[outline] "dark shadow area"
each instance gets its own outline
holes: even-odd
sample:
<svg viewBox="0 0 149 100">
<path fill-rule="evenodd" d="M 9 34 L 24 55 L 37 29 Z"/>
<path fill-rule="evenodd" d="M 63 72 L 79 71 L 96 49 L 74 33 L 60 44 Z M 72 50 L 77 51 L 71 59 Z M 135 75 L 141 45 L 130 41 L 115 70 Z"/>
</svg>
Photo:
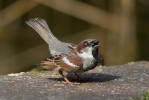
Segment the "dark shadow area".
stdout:
<svg viewBox="0 0 149 100">
<path fill-rule="evenodd" d="M 69 73 L 67 76 L 68 79 L 72 82 L 78 82 L 82 83 L 93 82 L 104 82 L 111 81 L 112 80 L 122 78 L 120 76 L 116 76 L 107 74 L 91 73 L 87 73 L 79 74 L 79 76 L 84 80 L 78 80 L 74 74 L 73 73 Z M 59 81 L 63 81 L 63 78 L 47 78 L 50 80 Z"/>
</svg>

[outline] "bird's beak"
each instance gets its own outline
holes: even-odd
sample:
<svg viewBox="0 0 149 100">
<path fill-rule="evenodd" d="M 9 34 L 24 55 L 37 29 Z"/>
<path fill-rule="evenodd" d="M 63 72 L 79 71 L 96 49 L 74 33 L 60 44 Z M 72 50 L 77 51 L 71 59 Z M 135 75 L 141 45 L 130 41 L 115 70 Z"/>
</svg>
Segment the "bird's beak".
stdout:
<svg viewBox="0 0 149 100">
<path fill-rule="evenodd" d="M 94 48 L 98 48 L 102 46 L 100 45 L 95 45 Z"/>
<path fill-rule="evenodd" d="M 99 40 L 94 40 L 95 45 L 97 43 L 98 45 Z"/>
<path fill-rule="evenodd" d="M 93 45 L 91 46 L 98 48 L 96 47 L 100 47 L 100 45 L 98 45 L 99 40 L 94 40 L 91 45 Z"/>
</svg>

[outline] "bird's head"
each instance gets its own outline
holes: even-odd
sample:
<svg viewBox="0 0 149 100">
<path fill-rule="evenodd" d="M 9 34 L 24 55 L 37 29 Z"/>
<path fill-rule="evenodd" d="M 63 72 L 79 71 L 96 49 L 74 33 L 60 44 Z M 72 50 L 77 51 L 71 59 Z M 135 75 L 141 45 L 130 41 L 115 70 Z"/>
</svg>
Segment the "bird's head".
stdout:
<svg viewBox="0 0 149 100">
<path fill-rule="evenodd" d="M 99 40 L 95 39 L 87 39 L 79 43 L 78 47 L 77 45 L 77 49 L 78 55 L 82 58 L 92 58 L 97 55 L 98 55 L 98 47 L 99 49 L 100 45 L 98 45 Z"/>
</svg>

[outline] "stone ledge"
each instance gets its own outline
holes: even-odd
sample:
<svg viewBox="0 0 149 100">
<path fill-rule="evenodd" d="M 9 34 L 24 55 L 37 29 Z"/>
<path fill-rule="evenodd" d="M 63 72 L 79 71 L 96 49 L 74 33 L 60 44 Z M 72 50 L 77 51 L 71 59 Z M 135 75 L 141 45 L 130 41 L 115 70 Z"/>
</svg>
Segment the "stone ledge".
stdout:
<svg viewBox="0 0 149 100">
<path fill-rule="evenodd" d="M 132 62 L 124 65 L 114 66 L 110 66 L 96 67 L 95 69 L 88 72 L 80 75 L 81 77 L 88 78 L 91 80 L 89 81 L 81 81 L 82 85 L 74 85 L 74 86 L 66 84 L 62 84 L 60 81 L 64 80 L 57 73 L 48 71 L 44 71 L 36 73 L 29 73 L 31 72 L 24 73 L 20 73 L 5 75 L 0 76 L 0 100 L 83 100 L 81 99 L 88 100 L 108 100 L 106 99 L 115 100 L 115 99 L 124 100 L 133 98 L 137 98 L 143 96 L 143 91 L 145 91 L 149 90 L 149 62 L 142 61 L 140 62 Z M 67 76 L 72 80 L 70 81 L 78 81 L 70 78 L 74 78 L 75 77 L 71 74 Z"/>
</svg>

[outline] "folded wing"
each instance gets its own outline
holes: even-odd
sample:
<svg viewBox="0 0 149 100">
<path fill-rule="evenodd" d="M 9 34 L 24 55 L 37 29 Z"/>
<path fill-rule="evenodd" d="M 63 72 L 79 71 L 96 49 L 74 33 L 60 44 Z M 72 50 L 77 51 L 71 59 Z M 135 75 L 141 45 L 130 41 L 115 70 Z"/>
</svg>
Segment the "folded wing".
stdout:
<svg viewBox="0 0 149 100">
<path fill-rule="evenodd" d="M 47 58 L 46 58 L 42 61 L 39 63 L 37 64 L 40 66 L 41 66 L 46 69 L 51 70 L 56 69 L 57 70 L 61 69 L 67 71 L 72 71 L 72 72 L 77 70 L 83 66 L 82 60 L 79 58 L 73 57 L 75 56 L 67 55 L 58 55 L 54 56 L 51 56 Z"/>
</svg>

